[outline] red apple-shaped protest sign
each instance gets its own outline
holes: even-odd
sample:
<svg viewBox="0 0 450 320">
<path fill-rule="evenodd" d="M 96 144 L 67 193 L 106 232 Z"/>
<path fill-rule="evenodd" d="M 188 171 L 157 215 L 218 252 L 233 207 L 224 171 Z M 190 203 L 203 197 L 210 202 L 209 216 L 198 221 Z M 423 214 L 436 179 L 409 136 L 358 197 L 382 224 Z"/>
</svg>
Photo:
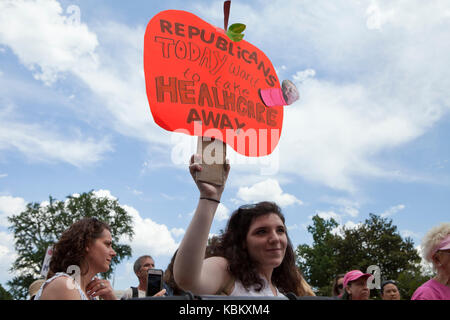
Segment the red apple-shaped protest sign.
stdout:
<svg viewBox="0 0 450 320">
<path fill-rule="evenodd" d="M 281 88 L 272 63 L 262 51 L 245 40 L 234 42 L 225 34 L 224 30 L 210 24 L 189 12 L 174 10 L 162 11 L 152 18 L 146 29 L 144 44 L 144 66 L 147 96 L 154 120 L 161 127 L 170 131 L 183 132 L 190 135 L 209 137 L 223 141 L 239 153 L 248 156 L 263 156 L 272 153 L 278 143 L 281 133 L 283 118 L 283 106 L 267 107 L 262 100 L 258 90 L 270 88 Z"/>
</svg>

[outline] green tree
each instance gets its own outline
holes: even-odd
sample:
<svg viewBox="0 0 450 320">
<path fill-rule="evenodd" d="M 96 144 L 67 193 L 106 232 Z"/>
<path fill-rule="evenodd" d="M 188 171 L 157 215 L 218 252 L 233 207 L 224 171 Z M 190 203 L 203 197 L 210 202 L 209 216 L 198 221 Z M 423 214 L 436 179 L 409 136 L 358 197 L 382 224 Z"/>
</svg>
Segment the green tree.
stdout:
<svg viewBox="0 0 450 320">
<path fill-rule="evenodd" d="M 336 258 L 334 250 L 336 246 L 337 236 L 332 233 L 333 229 L 338 228 L 338 224 L 334 219 L 324 220 L 317 215 L 312 218 L 313 222 L 313 226 L 308 226 L 307 230 L 313 236 L 313 242 L 311 246 L 304 244 L 298 246 L 296 251 L 297 261 L 297 265 L 303 273 L 309 284 L 321 295 L 328 295 L 331 290 L 330 283 L 330 275 L 336 274 L 338 270 L 336 263 Z"/>
<path fill-rule="evenodd" d="M 126 236 L 131 240 L 133 235 L 132 222 L 132 217 L 122 208 L 117 200 L 104 197 L 98 197 L 91 191 L 80 195 L 68 196 L 65 201 L 59 201 L 49 196 L 49 202 L 27 204 L 26 210 L 16 215 L 7 218 L 11 225 L 9 229 L 13 232 L 15 243 L 15 249 L 18 256 L 10 270 L 17 275 L 8 283 L 14 299 L 25 299 L 28 293 L 28 287 L 32 282 L 40 277 L 41 268 L 48 246 L 55 244 L 63 231 L 75 222 L 85 217 L 95 217 L 109 224 L 111 228 L 113 241 L 113 248 L 117 254 L 112 260 L 110 270 L 101 277 L 108 278 L 113 272 L 114 266 L 120 263 L 123 259 L 131 256 L 131 246 L 119 243 L 119 238 Z"/>
<path fill-rule="evenodd" d="M 396 280 L 397 280 L 398 286 L 402 299 L 410 299 L 417 288 L 434 276 L 434 274 L 430 273 L 423 272 L 418 269 L 413 269 L 415 270 L 410 270 L 401 272 L 398 276 Z"/>
<path fill-rule="evenodd" d="M 11 300 L 13 299 L 11 294 L 5 289 L 4 289 L 2 285 L 0 283 L 0 300 Z"/>
<path fill-rule="evenodd" d="M 411 238 L 402 238 L 391 219 L 383 218 L 370 213 L 369 218 L 355 228 L 347 228 L 343 226 L 339 228 L 335 220 L 325 220 L 316 215 L 313 219 L 313 225 L 307 229 L 313 236 L 314 241 L 311 246 L 301 245 L 297 248 L 298 264 L 304 273 L 306 278 L 317 290 L 319 295 L 331 295 L 331 282 L 336 274 L 358 269 L 364 272 L 371 265 L 379 266 L 381 270 L 381 279 L 404 280 L 409 279 L 406 275 L 416 275 L 421 273 L 419 265 L 421 260 Z M 379 296 L 378 290 L 373 290 L 372 296 Z"/>
</svg>

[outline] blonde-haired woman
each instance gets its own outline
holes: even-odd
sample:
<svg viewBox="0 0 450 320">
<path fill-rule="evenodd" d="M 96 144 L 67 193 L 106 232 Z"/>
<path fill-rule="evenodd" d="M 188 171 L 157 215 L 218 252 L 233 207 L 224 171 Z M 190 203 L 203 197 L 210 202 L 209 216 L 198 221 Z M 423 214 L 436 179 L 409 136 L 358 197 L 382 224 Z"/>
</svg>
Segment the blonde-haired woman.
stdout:
<svg viewBox="0 0 450 320">
<path fill-rule="evenodd" d="M 426 282 L 415 291 L 412 297 L 412 300 L 450 300 L 450 223 L 441 223 L 440 225 L 433 228 L 427 233 L 422 242 L 422 251 L 424 259 L 432 264 L 437 274 L 435 277 Z"/>
</svg>

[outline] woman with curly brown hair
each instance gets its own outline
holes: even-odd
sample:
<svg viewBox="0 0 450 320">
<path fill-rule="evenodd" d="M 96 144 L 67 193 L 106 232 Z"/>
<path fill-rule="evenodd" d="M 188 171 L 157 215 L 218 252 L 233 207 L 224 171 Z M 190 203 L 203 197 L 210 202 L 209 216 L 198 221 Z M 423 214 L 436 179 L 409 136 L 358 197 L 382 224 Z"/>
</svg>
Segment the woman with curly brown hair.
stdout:
<svg viewBox="0 0 450 320">
<path fill-rule="evenodd" d="M 112 259 L 116 254 L 112 247 L 112 240 L 110 227 L 105 223 L 95 218 L 85 218 L 76 222 L 64 232 L 59 240 L 54 247 L 47 280 L 36 295 L 35 300 L 89 300 L 98 297 L 107 300 L 115 300 L 117 299 L 111 286 L 108 280 L 99 279 L 95 277 L 97 273 L 105 272 L 109 270 L 110 264 Z M 76 271 L 75 279 L 68 274 Z"/>
<path fill-rule="evenodd" d="M 206 259 L 204 257 L 209 232 L 214 215 L 219 203 L 224 187 L 197 181 L 197 186 L 200 192 L 200 199 L 195 214 L 178 250 L 174 266 L 174 274 L 176 283 L 185 290 L 189 290 L 195 294 L 225 294 L 231 296 L 282 296 L 281 294 L 293 293 L 300 296 L 313 294 L 303 280 L 301 274 L 295 265 L 295 256 L 292 244 L 288 236 L 284 217 L 280 209 L 275 203 L 267 202 L 261 202 L 257 204 L 242 206 L 234 212 L 228 222 L 225 232 L 208 247 L 208 255 L 214 255 Z M 194 155 L 191 159 L 190 171 L 194 178 L 196 171 L 202 170 L 200 165 L 194 162 Z M 228 163 L 224 168 L 226 178 L 229 172 Z"/>
</svg>

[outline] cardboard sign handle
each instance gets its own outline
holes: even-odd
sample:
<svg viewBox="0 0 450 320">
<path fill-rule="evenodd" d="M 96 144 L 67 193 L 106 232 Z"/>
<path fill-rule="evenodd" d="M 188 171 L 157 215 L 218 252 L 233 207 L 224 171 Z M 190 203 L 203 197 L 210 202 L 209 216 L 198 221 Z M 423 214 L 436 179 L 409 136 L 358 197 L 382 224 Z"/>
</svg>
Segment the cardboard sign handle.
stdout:
<svg viewBox="0 0 450 320">
<path fill-rule="evenodd" d="M 207 137 L 200 137 L 199 135 L 198 139 L 197 150 L 197 154 L 201 155 L 202 157 L 200 164 L 203 169 L 201 171 L 196 173 L 195 178 L 196 180 L 220 186 L 224 185 L 225 181 L 225 172 L 226 150 L 226 144 L 219 140 Z"/>
</svg>

